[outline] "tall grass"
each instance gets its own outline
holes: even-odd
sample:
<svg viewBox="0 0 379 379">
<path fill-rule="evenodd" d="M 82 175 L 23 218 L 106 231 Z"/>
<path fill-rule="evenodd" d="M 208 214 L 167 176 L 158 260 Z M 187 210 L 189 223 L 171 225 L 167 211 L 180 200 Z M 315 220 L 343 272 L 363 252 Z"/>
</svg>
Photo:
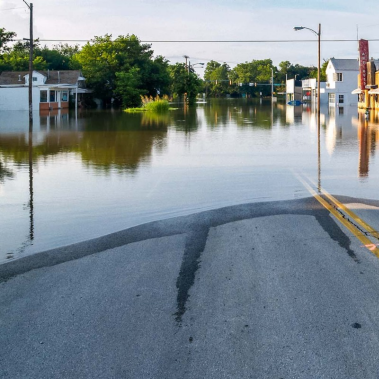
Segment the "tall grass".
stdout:
<svg viewBox="0 0 379 379">
<path fill-rule="evenodd" d="M 143 96 L 145 97 L 141 97 L 143 108 L 147 111 L 152 111 L 157 113 L 161 113 L 166 112 L 170 109 L 168 98 L 169 97 L 165 96 L 161 99 L 158 95 L 154 99 L 153 97 Z"/>
<path fill-rule="evenodd" d="M 150 96 L 141 96 L 142 106 L 143 107 L 135 108 L 129 108 L 125 109 L 125 111 L 130 113 L 137 112 L 142 112 L 146 111 L 158 113 L 164 113 L 170 110 L 171 109 L 169 103 L 169 97 L 166 95 L 161 98 L 158 96 L 154 97 Z"/>
</svg>

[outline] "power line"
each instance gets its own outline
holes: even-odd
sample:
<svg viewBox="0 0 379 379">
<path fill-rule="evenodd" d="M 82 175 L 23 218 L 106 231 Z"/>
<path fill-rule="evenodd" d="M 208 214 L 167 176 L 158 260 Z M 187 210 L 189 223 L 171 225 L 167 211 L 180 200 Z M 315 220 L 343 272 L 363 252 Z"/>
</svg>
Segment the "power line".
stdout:
<svg viewBox="0 0 379 379">
<path fill-rule="evenodd" d="M 300 43 L 319 42 L 315 39 L 307 40 L 301 39 L 303 40 L 141 40 L 140 43 Z M 40 42 L 87 42 L 92 41 L 92 39 L 39 39 Z M 356 42 L 356 39 L 324 39 L 320 42 Z M 367 39 L 367 41 L 372 42 L 379 42 L 379 39 Z M 115 42 L 114 40 L 109 42 Z M 22 41 L 21 39 L 18 41 Z"/>
<path fill-rule="evenodd" d="M 16 7 L 14 8 L 0 9 L 0 11 L 5 11 L 19 9 L 27 9 L 24 7 Z"/>
</svg>

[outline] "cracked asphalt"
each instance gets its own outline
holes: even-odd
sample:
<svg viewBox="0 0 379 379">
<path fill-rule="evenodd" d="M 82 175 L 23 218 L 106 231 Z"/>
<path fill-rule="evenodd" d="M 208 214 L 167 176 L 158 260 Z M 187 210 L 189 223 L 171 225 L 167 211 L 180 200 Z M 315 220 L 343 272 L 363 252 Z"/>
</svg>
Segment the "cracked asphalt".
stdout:
<svg viewBox="0 0 379 379">
<path fill-rule="evenodd" d="M 92 240 L 19 259 L 0 266 L 0 378 L 279 378 L 379 378 L 379 260 L 342 226 L 313 198 L 288 201 L 244 204 L 146 224 Z M 367 205 L 362 212 L 373 223 L 378 222 L 377 203 L 361 199 L 343 198 L 346 203 Z"/>
</svg>

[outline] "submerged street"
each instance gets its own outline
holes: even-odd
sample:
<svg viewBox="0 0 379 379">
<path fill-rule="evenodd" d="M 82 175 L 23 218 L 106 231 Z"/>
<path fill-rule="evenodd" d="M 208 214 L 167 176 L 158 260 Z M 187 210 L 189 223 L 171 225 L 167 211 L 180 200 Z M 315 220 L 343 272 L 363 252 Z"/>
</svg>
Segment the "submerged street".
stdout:
<svg viewBox="0 0 379 379">
<path fill-rule="evenodd" d="M 379 199 L 377 190 L 378 124 L 375 113 L 368 121 L 358 109 L 322 110 L 319 133 L 313 109 L 286 106 L 282 103 L 238 99 L 209 102 L 177 109 L 161 117 L 110 111 L 94 111 L 40 116 L 32 133 L 28 133 L 18 113 L 10 113 L 0 124 L 0 261 L 0 378 L 285 378 L 378 378 L 379 328 Z"/>
<path fill-rule="evenodd" d="M 314 197 L 299 200 L 245 204 L 147 224 L 89 241 L 17 260 L 0 266 L 1 365 L 3 378 L 44 378 L 55 377 L 78 378 L 272 378 L 376 378 L 378 374 L 379 274 L 379 260 L 370 250 L 376 247 L 362 245 L 360 238 L 370 238 L 375 246 L 377 240 L 369 233 L 351 232 Z M 352 209 L 353 215 L 375 227 L 379 224 L 379 202 L 343 197 L 340 202 Z"/>
<path fill-rule="evenodd" d="M 4 0 L 0 3 L 0 190 L 0 379 L 379 379 L 379 62 L 377 51 L 378 3 L 358 7 L 356 2 L 242 1 L 187 1 L 36 2 Z"/>
</svg>

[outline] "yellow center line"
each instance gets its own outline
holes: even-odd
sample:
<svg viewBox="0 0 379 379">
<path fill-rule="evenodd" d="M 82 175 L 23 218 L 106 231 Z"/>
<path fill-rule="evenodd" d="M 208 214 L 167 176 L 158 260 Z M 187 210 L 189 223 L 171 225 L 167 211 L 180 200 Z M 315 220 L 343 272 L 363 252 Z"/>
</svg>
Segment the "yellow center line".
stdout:
<svg viewBox="0 0 379 379">
<path fill-rule="evenodd" d="M 332 214 L 336 217 L 336 219 L 348 229 L 358 240 L 362 242 L 363 246 L 365 247 L 377 257 L 379 258 L 379 250 L 373 242 L 361 232 L 351 223 L 344 218 L 333 206 L 326 201 L 318 194 L 316 192 L 302 177 L 295 173 L 295 175 L 297 178 L 311 194 L 318 202 Z"/>
<path fill-rule="evenodd" d="M 344 211 L 347 215 L 357 223 L 369 232 L 373 237 L 378 239 L 379 238 L 379 234 L 377 230 L 376 230 L 363 220 L 361 218 L 330 194 L 323 188 L 321 188 L 321 192 L 328 198 L 339 208 Z M 311 178 L 307 177 L 308 180 L 314 185 L 316 185 L 314 181 Z"/>
</svg>

